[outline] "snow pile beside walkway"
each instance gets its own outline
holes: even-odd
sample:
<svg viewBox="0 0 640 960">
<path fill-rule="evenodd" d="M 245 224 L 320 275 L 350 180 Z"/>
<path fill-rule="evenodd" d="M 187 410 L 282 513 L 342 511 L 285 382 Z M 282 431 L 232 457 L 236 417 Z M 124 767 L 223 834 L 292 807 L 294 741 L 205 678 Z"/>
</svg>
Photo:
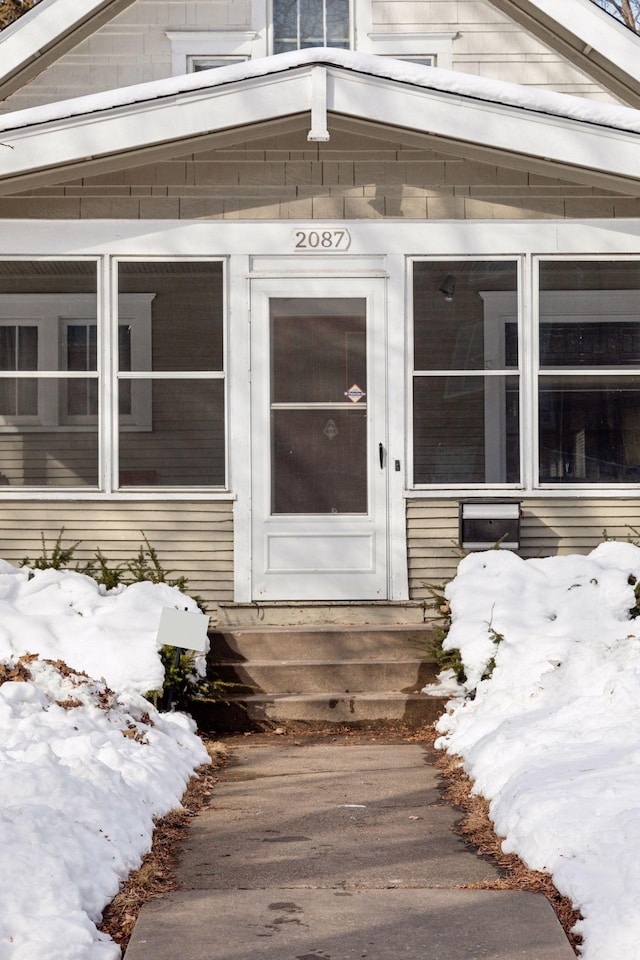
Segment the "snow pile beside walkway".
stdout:
<svg viewBox="0 0 640 960">
<path fill-rule="evenodd" d="M 446 588 L 454 621 L 445 646 L 460 648 L 468 677 L 467 691 L 475 687 L 475 699 L 456 698 L 439 724 L 439 746 L 462 756 L 475 790 L 490 800 L 490 812 L 505 852 L 516 852 L 530 868 L 551 873 L 558 891 L 570 898 L 583 917 L 576 930 L 584 937 L 583 960 L 636 960 L 640 941 L 640 627 L 640 620 L 630 616 L 635 607 L 634 582 L 640 578 L 640 549 L 628 543 L 605 542 L 587 556 L 568 556 L 523 561 L 510 552 L 497 550 L 468 556 L 461 562 L 456 579 Z"/>
<path fill-rule="evenodd" d="M 194 612 L 198 610 L 196 602 L 175 588 L 163 583 L 142 582 L 108 591 L 90 577 L 68 570 L 16 568 L 0 559 L 0 660 L 25 653 L 36 653 L 43 657 L 61 660 L 97 679 L 102 678 L 117 691 L 144 693 L 162 686 L 164 671 L 158 655 L 156 636 L 163 607 L 173 607 Z"/>
<path fill-rule="evenodd" d="M 159 714 L 138 692 L 162 685 L 163 671 L 154 640 L 162 606 L 195 607 L 189 599 L 167 585 L 138 584 L 108 593 L 88 577 L 69 572 L 17 570 L 0 560 L 0 842 L 4 867 L 0 873 L 0 955 L 3 960 L 113 960 L 121 955 L 115 943 L 96 929 L 103 909 L 151 845 L 154 820 L 177 807 L 193 769 L 209 759 L 189 717 L 181 714 Z"/>
</svg>

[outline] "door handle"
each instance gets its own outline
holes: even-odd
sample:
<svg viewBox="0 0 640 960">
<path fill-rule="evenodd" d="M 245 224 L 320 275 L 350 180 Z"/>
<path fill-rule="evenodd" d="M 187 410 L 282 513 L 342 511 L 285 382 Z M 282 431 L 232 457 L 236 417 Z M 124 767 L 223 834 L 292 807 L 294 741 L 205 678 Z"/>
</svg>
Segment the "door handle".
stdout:
<svg viewBox="0 0 640 960">
<path fill-rule="evenodd" d="M 380 468 L 382 469 L 384 468 L 385 450 L 381 441 L 379 444 L 379 458 Z"/>
</svg>

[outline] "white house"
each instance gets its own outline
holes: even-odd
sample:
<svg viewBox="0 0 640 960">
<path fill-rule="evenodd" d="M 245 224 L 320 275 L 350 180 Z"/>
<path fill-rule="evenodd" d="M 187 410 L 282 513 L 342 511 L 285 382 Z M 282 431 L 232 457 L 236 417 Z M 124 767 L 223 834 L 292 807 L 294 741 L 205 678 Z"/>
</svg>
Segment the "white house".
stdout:
<svg viewBox="0 0 640 960">
<path fill-rule="evenodd" d="M 165 561 L 211 602 L 354 601 L 402 604 L 427 598 L 429 585 L 453 574 L 460 542 L 492 542 L 506 528 L 523 556 L 589 549 L 606 533 L 626 537 L 640 519 L 640 39 L 586 0 L 316 0 L 45 0 L 0 34 L 0 530 L 0 555 L 13 560 L 39 551 L 40 534 L 81 539 L 80 558 L 98 547 L 117 560 L 132 555 L 145 532 Z"/>
</svg>

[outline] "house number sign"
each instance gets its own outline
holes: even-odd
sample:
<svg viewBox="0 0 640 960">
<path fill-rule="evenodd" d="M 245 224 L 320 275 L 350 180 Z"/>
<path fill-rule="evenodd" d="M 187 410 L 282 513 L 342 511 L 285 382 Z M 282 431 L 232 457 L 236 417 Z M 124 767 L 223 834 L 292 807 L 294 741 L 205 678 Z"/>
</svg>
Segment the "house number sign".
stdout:
<svg viewBox="0 0 640 960">
<path fill-rule="evenodd" d="M 294 230 L 292 236 L 293 251 L 345 251 L 349 249 L 351 242 L 350 232 L 344 228 L 313 228 L 302 228 Z"/>
</svg>

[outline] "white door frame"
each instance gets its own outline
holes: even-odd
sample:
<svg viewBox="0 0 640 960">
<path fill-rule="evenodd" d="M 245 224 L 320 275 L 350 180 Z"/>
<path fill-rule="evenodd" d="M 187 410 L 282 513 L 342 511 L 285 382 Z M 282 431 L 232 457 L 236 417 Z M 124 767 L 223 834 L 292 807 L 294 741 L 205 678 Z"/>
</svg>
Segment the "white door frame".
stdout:
<svg viewBox="0 0 640 960">
<path fill-rule="evenodd" d="M 385 284 L 384 278 L 325 276 L 304 278 L 284 276 L 252 280 L 251 301 L 252 350 L 252 600 L 386 600 L 388 596 L 388 520 L 387 485 L 388 469 L 386 403 Z M 366 300 L 368 377 L 366 402 L 367 418 L 367 512 L 360 514 L 273 514 L 271 510 L 270 431 L 270 301 L 274 298 L 355 298 Z"/>
</svg>

